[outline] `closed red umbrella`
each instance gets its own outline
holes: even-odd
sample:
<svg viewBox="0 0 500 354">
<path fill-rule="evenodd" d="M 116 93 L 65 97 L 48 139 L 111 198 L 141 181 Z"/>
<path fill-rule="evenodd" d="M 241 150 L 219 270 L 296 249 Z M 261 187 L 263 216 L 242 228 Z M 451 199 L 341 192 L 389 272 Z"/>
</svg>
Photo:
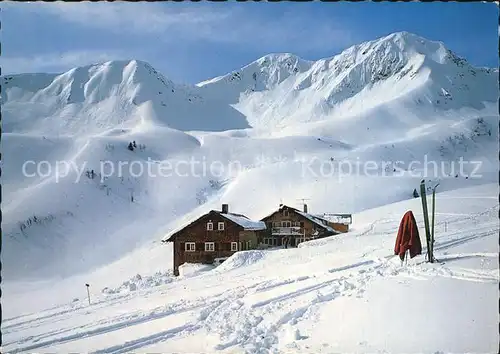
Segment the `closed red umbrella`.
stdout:
<svg viewBox="0 0 500 354">
<path fill-rule="evenodd" d="M 410 254 L 410 258 L 414 258 L 415 256 L 421 254 L 422 248 L 417 225 L 415 218 L 412 211 L 407 211 L 404 215 L 400 223 L 395 245 L 394 252 L 395 255 L 399 255 L 402 262 L 408 250 Z"/>
</svg>

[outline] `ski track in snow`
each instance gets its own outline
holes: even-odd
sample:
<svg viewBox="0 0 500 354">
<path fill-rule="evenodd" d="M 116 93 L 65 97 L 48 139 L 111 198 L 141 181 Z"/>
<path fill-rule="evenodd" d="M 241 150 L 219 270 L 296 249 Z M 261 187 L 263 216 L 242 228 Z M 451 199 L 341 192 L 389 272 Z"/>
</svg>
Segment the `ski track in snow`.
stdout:
<svg viewBox="0 0 500 354">
<path fill-rule="evenodd" d="M 221 351 L 237 349 L 246 353 L 257 353 L 280 352 L 276 347 L 279 343 L 278 332 L 286 326 L 296 326 L 302 319 L 311 319 L 321 310 L 321 306 L 342 297 L 361 297 L 371 282 L 378 277 L 392 277 L 397 276 L 422 280 L 437 276 L 453 278 L 465 281 L 498 283 L 498 269 L 483 270 L 447 267 L 448 262 L 465 259 L 497 258 L 497 253 L 486 252 L 442 254 L 445 250 L 498 234 L 498 229 L 487 223 L 470 234 L 464 235 L 462 231 L 450 232 L 436 242 L 435 249 L 441 267 L 429 267 L 422 258 L 417 261 L 411 260 L 409 265 L 401 265 L 399 259 L 391 254 L 384 256 L 364 256 L 357 261 L 309 275 L 286 279 L 265 279 L 248 277 L 244 279 L 245 285 L 211 294 L 206 297 L 177 301 L 145 311 L 139 309 L 116 316 L 111 316 L 79 326 L 63 325 L 76 316 L 96 314 L 102 309 L 125 304 L 138 296 L 146 297 L 167 294 L 172 286 L 181 286 L 182 280 L 151 290 L 141 291 L 136 294 L 117 295 L 108 299 L 100 299 L 90 306 L 80 305 L 73 308 L 67 306 L 51 309 L 43 313 L 5 319 L 3 325 L 4 338 L 19 336 L 18 341 L 7 340 L 4 344 L 10 354 L 31 351 L 52 351 L 53 346 L 57 347 L 77 341 L 133 328 L 140 325 L 185 314 L 190 316 L 190 320 L 179 325 L 168 326 L 169 321 L 163 322 L 166 328 L 157 332 L 93 350 L 93 354 L 122 353 L 138 350 L 176 338 L 193 336 L 203 330 L 219 339 L 210 351 Z M 467 217 L 465 221 L 476 220 L 483 215 L 490 215 L 498 208 L 494 207 Z M 378 220 L 356 236 L 364 236 L 374 233 L 374 225 L 383 222 Z M 392 226 L 386 232 L 392 235 L 399 220 L 383 219 Z M 35 330 L 40 327 L 39 334 L 23 337 L 22 332 Z M 59 329 L 44 331 L 43 325 L 55 325 Z M 203 274 L 189 279 L 204 277 L 210 282 L 211 274 Z"/>
</svg>

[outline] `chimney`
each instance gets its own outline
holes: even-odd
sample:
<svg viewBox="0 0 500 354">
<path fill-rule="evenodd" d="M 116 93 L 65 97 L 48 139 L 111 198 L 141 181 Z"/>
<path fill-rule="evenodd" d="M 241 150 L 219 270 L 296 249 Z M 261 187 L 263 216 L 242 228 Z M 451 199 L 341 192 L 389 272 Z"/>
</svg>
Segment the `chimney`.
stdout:
<svg viewBox="0 0 500 354">
<path fill-rule="evenodd" d="M 228 214 L 228 204 L 222 204 L 222 213 L 227 214 Z"/>
<path fill-rule="evenodd" d="M 304 203 L 303 208 L 304 213 L 308 213 L 307 204 L 305 204 Z"/>
</svg>

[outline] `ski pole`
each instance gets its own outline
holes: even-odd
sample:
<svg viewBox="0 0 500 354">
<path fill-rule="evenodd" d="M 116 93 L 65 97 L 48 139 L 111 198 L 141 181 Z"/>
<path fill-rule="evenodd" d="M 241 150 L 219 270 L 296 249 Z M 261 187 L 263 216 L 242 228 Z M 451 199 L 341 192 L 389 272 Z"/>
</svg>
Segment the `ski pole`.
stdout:
<svg viewBox="0 0 500 354">
<path fill-rule="evenodd" d="M 434 260 L 434 253 L 433 255 L 434 247 L 434 235 L 435 215 L 435 195 L 436 189 L 439 185 L 439 183 L 435 185 L 433 189 L 432 202 L 432 214 L 431 237 L 431 244 L 430 242 L 431 249 L 430 256 L 432 260 L 431 259 L 431 264 Z"/>
<path fill-rule="evenodd" d="M 420 186 L 421 194 L 422 206 L 424 222 L 426 238 L 427 248 L 427 261 L 431 263 L 432 263 L 431 248 L 430 244 L 431 242 L 431 237 L 429 227 L 429 222 L 427 204 L 427 198 L 426 193 L 425 180 L 422 180 Z"/>
</svg>

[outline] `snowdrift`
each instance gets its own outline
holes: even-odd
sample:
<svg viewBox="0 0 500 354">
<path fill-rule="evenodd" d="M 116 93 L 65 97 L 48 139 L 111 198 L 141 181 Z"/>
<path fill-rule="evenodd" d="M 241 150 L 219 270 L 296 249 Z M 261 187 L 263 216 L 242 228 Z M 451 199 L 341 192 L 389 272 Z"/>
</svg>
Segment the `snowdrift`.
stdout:
<svg viewBox="0 0 500 354">
<path fill-rule="evenodd" d="M 267 251 L 254 250 L 249 251 L 244 251 L 238 252 L 233 255 L 226 260 L 220 265 L 215 269 L 220 272 L 225 272 L 242 267 L 245 267 L 260 261 L 265 257 Z"/>
</svg>

